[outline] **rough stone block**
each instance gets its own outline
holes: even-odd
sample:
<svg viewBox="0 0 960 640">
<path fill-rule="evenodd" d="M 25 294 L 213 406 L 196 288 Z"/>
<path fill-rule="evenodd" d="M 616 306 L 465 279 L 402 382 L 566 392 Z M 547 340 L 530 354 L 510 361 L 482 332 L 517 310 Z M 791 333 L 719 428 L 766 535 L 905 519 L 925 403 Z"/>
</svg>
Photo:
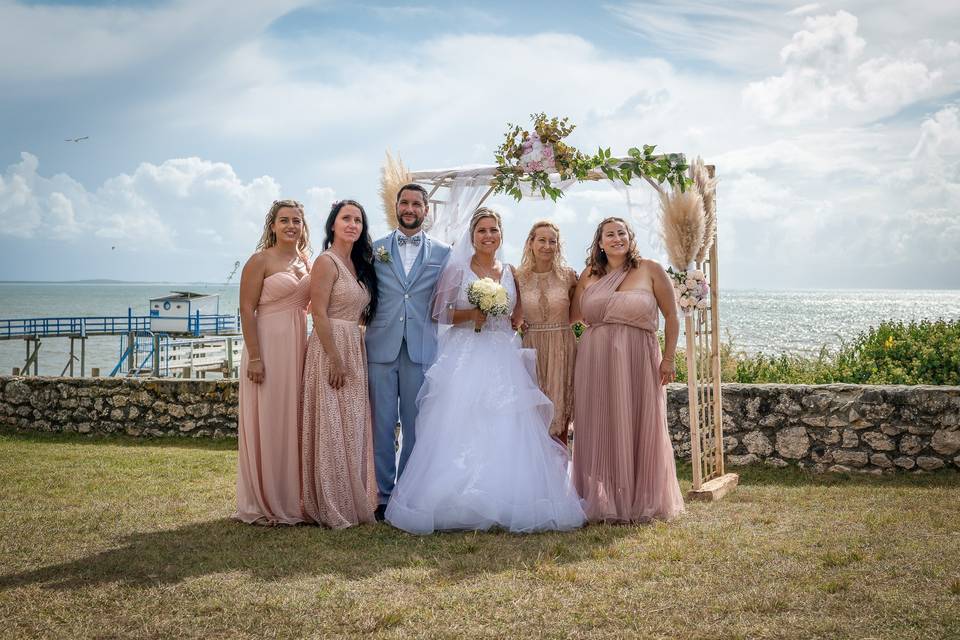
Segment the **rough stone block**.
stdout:
<svg viewBox="0 0 960 640">
<path fill-rule="evenodd" d="M 761 458 L 751 453 L 743 455 L 731 455 L 726 457 L 726 463 L 731 466 L 745 466 L 759 462 Z"/>
<path fill-rule="evenodd" d="M 763 457 L 770 455 L 773 452 L 774 448 L 768 437 L 760 431 L 752 431 L 743 437 L 743 442 L 748 452 Z"/>
<path fill-rule="evenodd" d="M 898 467 L 909 470 L 916 466 L 916 462 L 913 458 L 902 456 L 894 459 L 894 464 Z"/>
<path fill-rule="evenodd" d="M 899 450 L 903 453 L 909 455 L 915 455 L 924 449 L 925 445 L 922 439 L 915 435 L 906 435 L 901 438 L 899 445 Z"/>
<path fill-rule="evenodd" d="M 859 467 L 866 465 L 868 461 L 868 454 L 865 452 L 840 449 L 832 451 L 834 460 L 838 464 Z"/>
<path fill-rule="evenodd" d="M 960 430 L 953 431 L 943 430 L 938 430 L 933 435 L 931 439 L 931 448 L 938 453 L 945 455 L 952 455 L 960 450 Z"/>
<path fill-rule="evenodd" d="M 881 431 L 885 434 L 889 436 L 896 436 L 901 434 L 906 431 L 906 427 L 895 425 L 885 424 L 881 426 Z"/>
<path fill-rule="evenodd" d="M 842 447 L 847 448 L 855 448 L 859 446 L 859 438 L 857 434 L 854 430 L 850 429 L 844 429 L 843 434 Z"/>
<path fill-rule="evenodd" d="M 870 463 L 876 467 L 885 468 L 893 468 L 893 463 L 888 455 L 881 453 L 870 455 Z"/>
<path fill-rule="evenodd" d="M 863 434 L 863 440 L 873 449 L 877 451 L 892 451 L 896 449 L 894 442 L 887 436 L 881 433 L 871 431 Z"/>
<path fill-rule="evenodd" d="M 776 438 L 776 449 L 784 458 L 799 459 L 805 456 L 809 450 L 810 440 L 805 427 L 791 427 L 778 432 Z"/>
<path fill-rule="evenodd" d="M 917 466 L 926 471 L 930 471 L 942 468 L 946 465 L 940 458 L 929 456 L 919 456 L 916 460 Z"/>
</svg>

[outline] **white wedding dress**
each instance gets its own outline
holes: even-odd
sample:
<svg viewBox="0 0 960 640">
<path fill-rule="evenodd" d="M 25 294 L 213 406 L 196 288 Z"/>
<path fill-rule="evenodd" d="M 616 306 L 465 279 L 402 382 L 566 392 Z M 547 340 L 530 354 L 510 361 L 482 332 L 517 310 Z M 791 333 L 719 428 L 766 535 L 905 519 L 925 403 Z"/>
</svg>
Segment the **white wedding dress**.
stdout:
<svg viewBox="0 0 960 640">
<path fill-rule="evenodd" d="M 480 333 L 475 333 L 472 322 L 449 327 L 441 338 L 436 362 L 428 369 L 418 400 L 417 440 L 402 476 L 398 480 L 386 511 L 386 520 L 396 527 L 415 534 L 429 534 L 436 530 L 484 530 L 497 526 L 515 532 L 574 529 L 583 525 L 585 516 L 568 472 L 568 450 L 547 434 L 553 411 L 552 404 L 536 385 L 534 351 L 520 348 L 520 341 L 511 328 L 509 315 L 488 318 Z M 465 271 L 455 307 L 469 310 L 465 288 L 478 277 L 471 271 Z M 512 270 L 505 266 L 502 279 L 513 309 L 517 296 Z"/>
</svg>

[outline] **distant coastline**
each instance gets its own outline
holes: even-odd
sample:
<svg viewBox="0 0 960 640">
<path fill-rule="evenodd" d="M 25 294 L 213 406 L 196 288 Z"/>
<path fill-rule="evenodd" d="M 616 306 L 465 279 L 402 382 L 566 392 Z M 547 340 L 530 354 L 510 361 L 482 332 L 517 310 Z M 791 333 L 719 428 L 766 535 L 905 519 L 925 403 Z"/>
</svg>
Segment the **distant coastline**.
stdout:
<svg viewBox="0 0 960 640">
<path fill-rule="evenodd" d="M 107 279 L 88 279 L 86 280 L 0 280 L 0 284 L 6 285 L 13 284 L 39 285 L 50 284 L 83 284 L 106 285 L 187 285 L 210 286 L 237 286 L 238 282 L 229 283 L 200 281 L 134 281 Z"/>
</svg>

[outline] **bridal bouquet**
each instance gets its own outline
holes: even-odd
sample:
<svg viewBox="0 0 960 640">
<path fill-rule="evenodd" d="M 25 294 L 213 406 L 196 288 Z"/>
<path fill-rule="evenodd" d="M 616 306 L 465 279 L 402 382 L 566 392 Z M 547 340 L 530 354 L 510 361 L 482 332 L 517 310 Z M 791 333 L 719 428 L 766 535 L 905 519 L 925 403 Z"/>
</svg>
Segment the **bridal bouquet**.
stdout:
<svg viewBox="0 0 960 640">
<path fill-rule="evenodd" d="M 669 266 L 667 272 L 672 280 L 679 307 L 686 314 L 690 314 L 695 309 L 703 310 L 709 307 L 709 296 L 710 288 L 703 271 L 696 269 L 681 271 L 675 271 Z"/>
<path fill-rule="evenodd" d="M 468 301 L 489 316 L 502 316 L 507 314 L 509 310 L 509 301 L 507 293 L 503 286 L 486 276 L 473 282 L 467 288 L 467 297 Z M 475 332 L 479 333 L 481 330 L 480 326 L 475 326 Z"/>
</svg>

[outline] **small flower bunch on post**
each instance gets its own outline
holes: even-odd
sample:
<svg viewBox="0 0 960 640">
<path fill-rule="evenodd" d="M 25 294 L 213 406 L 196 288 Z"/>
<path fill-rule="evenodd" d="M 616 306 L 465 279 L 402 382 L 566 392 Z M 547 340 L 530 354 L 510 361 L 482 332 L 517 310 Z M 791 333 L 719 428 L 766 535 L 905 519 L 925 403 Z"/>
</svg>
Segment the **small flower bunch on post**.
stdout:
<svg viewBox="0 0 960 640">
<path fill-rule="evenodd" d="M 509 310 L 509 299 L 505 288 L 491 278 L 487 277 L 476 280 L 469 285 L 467 291 L 467 300 L 488 316 L 505 316 Z M 476 324 L 473 330 L 477 333 L 481 332 L 481 324 Z"/>
<path fill-rule="evenodd" d="M 693 269 L 682 271 L 675 271 L 669 266 L 667 272 L 673 283 L 678 305 L 683 312 L 688 315 L 695 309 L 702 310 L 709 308 L 709 301 L 710 287 L 705 275 L 701 269 Z"/>
</svg>

